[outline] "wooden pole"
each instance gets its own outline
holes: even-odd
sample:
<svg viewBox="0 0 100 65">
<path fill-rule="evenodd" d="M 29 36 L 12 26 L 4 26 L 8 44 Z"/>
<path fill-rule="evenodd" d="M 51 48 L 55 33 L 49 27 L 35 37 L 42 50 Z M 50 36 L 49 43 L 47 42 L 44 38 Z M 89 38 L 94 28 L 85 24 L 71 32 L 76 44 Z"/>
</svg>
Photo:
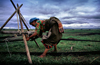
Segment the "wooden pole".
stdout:
<svg viewBox="0 0 100 65">
<path fill-rule="evenodd" d="M 16 13 L 20 14 L 21 17 L 20 17 L 22 21 L 29 32 L 29 29 L 24 21 L 22 14 L 19 12 Z M 17 9 L 13 1 L 11 0 L 10 0 L 16 11 L 16 9 Z M 37 46 L 39 47 L 38 42 L 37 44 L 36 40 L 34 40 Z M 18 3 L 17 6 L 19 7 Z"/>
<path fill-rule="evenodd" d="M 21 19 L 28 31 L 29 31 L 29 29 L 25 23 L 22 17 L 21 18 Z"/>
<path fill-rule="evenodd" d="M 28 31 L 29 31 L 29 30 L 25 22 L 24 23 L 24 19 L 22 17 L 23 17 L 20 12 L 18 13 L 21 15 L 21 19 L 24 24 L 26 27 Z M 36 41 L 35 39 L 34 41 L 39 48 L 40 48 L 37 42 Z M 18 3 L 17 6 L 19 7 Z M 15 6 L 15 5 L 14 4 L 14 6 Z"/>
<path fill-rule="evenodd" d="M 23 15 L 22 17 L 21 13 L 16 12 L 19 14 L 20 14 L 22 22 L 23 22 L 28 31 L 29 31 L 29 29 L 25 23 L 23 17 L 22 19 Z M 11 0 L 10 0 L 16 11 L 16 9 L 17 9 L 13 1 Z M 19 6 L 18 3 L 17 6 Z"/>
<path fill-rule="evenodd" d="M 29 63 L 32 64 L 32 61 L 30 55 L 29 48 L 28 48 L 26 39 L 24 34 L 22 34 L 23 38 L 23 39 L 25 46 L 26 51 Z M 20 14 L 20 10 L 18 10 L 19 14 L 20 23 L 21 27 L 21 32 L 24 32 L 22 23 L 22 19 Z"/>
<path fill-rule="evenodd" d="M 8 23 L 11 18 L 15 15 L 16 11 L 7 19 L 7 20 L 0 29 L 0 32 L 2 30 L 4 26 Z M 20 9 L 21 8 L 23 4 L 21 4 L 20 7 L 17 8 Z"/>
<path fill-rule="evenodd" d="M 16 11 L 16 9 L 17 9 L 13 1 L 11 0 L 10 0 Z"/>
<path fill-rule="evenodd" d="M 34 41 L 39 48 L 40 48 L 37 42 L 36 41 L 35 39 Z"/>
</svg>

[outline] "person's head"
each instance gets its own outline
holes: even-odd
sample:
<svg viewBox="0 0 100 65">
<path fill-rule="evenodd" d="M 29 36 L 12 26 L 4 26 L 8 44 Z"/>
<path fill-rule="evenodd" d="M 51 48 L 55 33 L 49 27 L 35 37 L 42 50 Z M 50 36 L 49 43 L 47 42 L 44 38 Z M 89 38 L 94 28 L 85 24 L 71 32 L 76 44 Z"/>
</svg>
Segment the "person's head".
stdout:
<svg viewBox="0 0 100 65">
<path fill-rule="evenodd" d="M 34 17 L 36 18 L 31 18 L 29 22 L 30 25 L 35 26 L 37 20 L 39 20 L 39 18 Z"/>
</svg>

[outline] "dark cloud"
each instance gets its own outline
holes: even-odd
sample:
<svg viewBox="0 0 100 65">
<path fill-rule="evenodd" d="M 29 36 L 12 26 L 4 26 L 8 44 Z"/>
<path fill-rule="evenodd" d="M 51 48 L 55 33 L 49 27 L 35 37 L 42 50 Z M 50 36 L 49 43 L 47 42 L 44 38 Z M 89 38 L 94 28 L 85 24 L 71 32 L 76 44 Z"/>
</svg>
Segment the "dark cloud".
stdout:
<svg viewBox="0 0 100 65">
<path fill-rule="evenodd" d="M 42 10 L 40 9 L 39 8 L 37 12 L 37 10 L 34 12 L 45 15 L 52 14 L 52 15 L 56 13 L 57 13 L 61 12 L 59 10 L 55 8 L 51 8 L 47 9 L 48 8 L 43 8 Z"/>
<path fill-rule="evenodd" d="M 88 16 L 81 16 L 82 18 L 91 19 L 100 19 L 100 14 L 96 15 L 94 15 Z"/>
<path fill-rule="evenodd" d="M 70 18 L 70 20 L 68 18 L 67 20 L 62 22 L 64 24 L 72 24 L 76 23 L 79 24 L 88 23 L 90 22 L 88 22 L 83 18 L 79 18 L 81 19 L 74 18 L 77 20 L 71 20 L 73 18 Z"/>
<path fill-rule="evenodd" d="M 86 23 L 88 22 L 84 22 L 76 21 L 63 21 L 63 24 L 76 24 L 74 23 L 81 24 Z"/>
<path fill-rule="evenodd" d="M 24 4 L 23 5 L 20 10 L 21 10 L 21 12 L 27 21 L 29 21 L 29 19 L 36 16 L 36 17 L 40 17 L 40 19 L 50 18 L 48 17 L 53 16 L 55 16 L 59 18 L 63 24 L 70 24 L 68 25 L 74 24 L 78 24 L 78 27 L 80 23 L 80 26 L 84 26 L 86 22 L 87 23 L 91 26 L 90 27 L 100 27 L 98 24 L 100 23 L 100 0 L 13 0 L 13 1 L 15 4 L 16 6 L 17 2 L 20 6 L 20 4 Z M 11 0 L 0 0 L 0 26 L 8 19 L 15 10 L 13 6 L 10 1 Z M 17 19 L 15 14 L 15 17 L 13 17 L 8 25 L 9 28 L 9 26 L 11 27 L 10 25 L 17 27 L 15 22 L 17 22 Z M 67 26 L 70 27 L 72 26 Z M 86 26 L 88 27 L 90 26 Z M 81 25 L 82 24 L 84 25 Z"/>
</svg>

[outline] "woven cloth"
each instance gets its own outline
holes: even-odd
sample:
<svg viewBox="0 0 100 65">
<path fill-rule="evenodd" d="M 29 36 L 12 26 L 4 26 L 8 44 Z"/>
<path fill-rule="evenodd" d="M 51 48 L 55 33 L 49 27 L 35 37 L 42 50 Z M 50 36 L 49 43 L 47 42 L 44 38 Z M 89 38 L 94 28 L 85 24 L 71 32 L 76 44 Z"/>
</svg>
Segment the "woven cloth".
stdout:
<svg viewBox="0 0 100 65">
<path fill-rule="evenodd" d="M 60 33 L 64 33 L 64 31 L 63 26 L 61 22 L 58 18 L 54 17 L 50 17 L 50 22 L 54 21 L 58 23 L 59 31 Z"/>
</svg>

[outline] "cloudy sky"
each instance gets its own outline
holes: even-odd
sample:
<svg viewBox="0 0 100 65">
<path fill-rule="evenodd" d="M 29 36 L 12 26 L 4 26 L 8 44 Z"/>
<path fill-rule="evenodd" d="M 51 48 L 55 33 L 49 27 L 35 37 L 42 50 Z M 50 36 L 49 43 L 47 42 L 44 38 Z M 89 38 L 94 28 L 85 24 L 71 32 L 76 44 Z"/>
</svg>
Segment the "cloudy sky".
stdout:
<svg viewBox="0 0 100 65">
<path fill-rule="evenodd" d="M 21 12 L 23 16 L 26 20 L 28 23 L 30 19 L 31 18 L 36 17 L 42 19 L 47 19 L 51 17 L 52 16 L 54 16 L 60 19 L 62 23 L 64 28 L 73 28 L 71 29 L 76 28 L 100 28 L 100 0 L 13 0 L 13 1 L 15 4 L 16 6 L 18 2 L 19 5 L 23 4 L 23 5 L 20 10 L 21 10 Z M 0 28 L 12 14 L 15 10 L 11 2 L 9 1 L 11 0 L 0 0 Z M 18 28 L 17 23 L 17 15 L 15 15 L 9 22 L 5 27 L 8 28 Z M 31 28 L 35 28 L 33 27 L 31 26 Z"/>
</svg>

